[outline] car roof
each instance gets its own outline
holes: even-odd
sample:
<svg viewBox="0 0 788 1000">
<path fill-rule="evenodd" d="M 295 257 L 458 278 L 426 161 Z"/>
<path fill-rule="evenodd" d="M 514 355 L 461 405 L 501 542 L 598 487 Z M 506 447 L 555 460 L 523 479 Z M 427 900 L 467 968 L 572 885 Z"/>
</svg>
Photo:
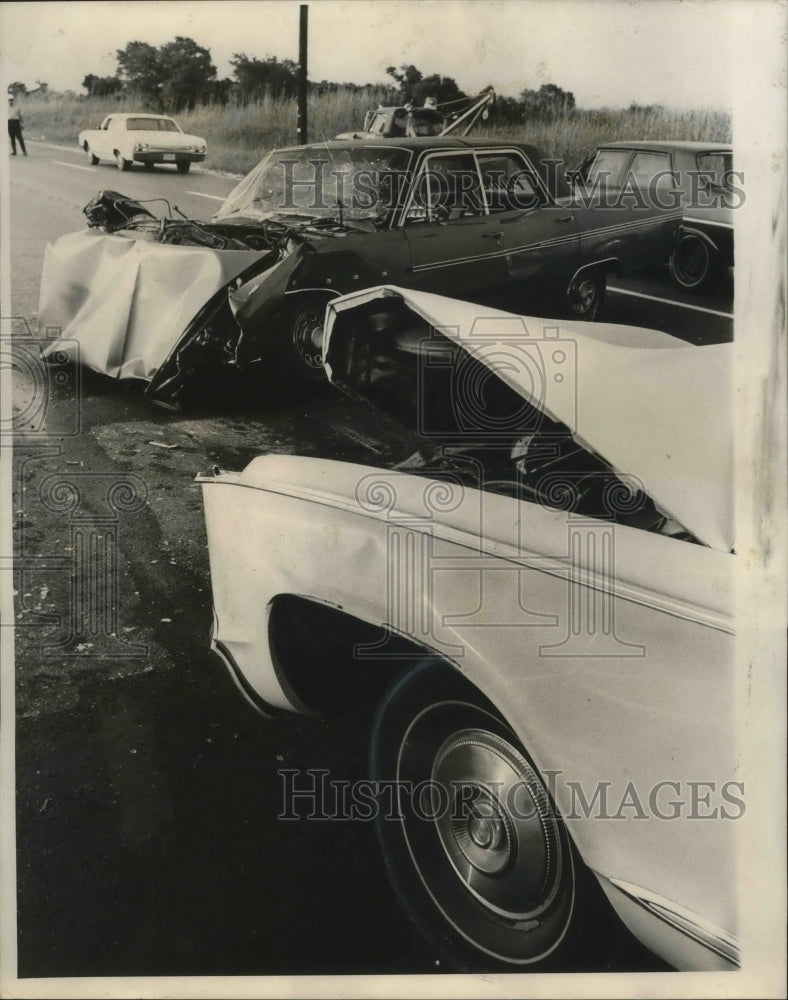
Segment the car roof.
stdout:
<svg viewBox="0 0 788 1000">
<path fill-rule="evenodd" d="M 307 147 L 334 150 L 338 150 L 363 146 L 386 148 L 399 148 L 418 153 L 426 150 L 503 149 L 517 148 L 523 151 L 532 159 L 538 161 L 542 159 L 544 155 L 540 149 L 517 140 L 487 139 L 472 139 L 450 136 L 439 136 L 384 138 L 368 137 L 364 134 L 360 139 L 346 139 L 307 143 Z M 297 149 L 301 147 L 295 146 L 286 149 Z"/>
<path fill-rule="evenodd" d="M 732 145 L 728 143 L 679 140 L 656 140 L 652 141 L 642 140 L 629 141 L 625 140 L 620 140 L 598 144 L 598 149 L 621 148 L 631 149 L 680 150 L 690 152 L 717 150 L 722 151 L 732 151 Z"/>
<path fill-rule="evenodd" d="M 110 113 L 104 117 L 110 118 L 125 119 L 140 117 L 167 120 L 173 120 L 172 116 L 166 115 L 156 114 L 145 111 L 126 113 Z"/>
<path fill-rule="evenodd" d="M 288 152 L 302 148 L 317 150 L 337 151 L 358 148 L 401 149 L 417 157 L 425 151 L 467 151 L 480 150 L 488 151 L 517 149 L 523 152 L 535 168 L 545 186 L 553 198 L 565 197 L 570 194 L 562 169 L 556 169 L 563 161 L 546 155 L 538 148 L 516 140 L 468 138 L 449 136 L 404 137 L 391 139 L 369 138 L 365 135 L 358 139 L 331 140 L 324 142 L 308 143 L 303 147 L 288 147 L 274 152 Z"/>
</svg>

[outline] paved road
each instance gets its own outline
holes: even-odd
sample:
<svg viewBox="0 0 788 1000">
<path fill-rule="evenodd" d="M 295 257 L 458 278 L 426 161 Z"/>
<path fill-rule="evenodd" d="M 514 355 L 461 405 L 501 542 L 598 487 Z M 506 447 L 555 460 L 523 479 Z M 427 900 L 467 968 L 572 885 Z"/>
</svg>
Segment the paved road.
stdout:
<svg viewBox="0 0 788 1000">
<path fill-rule="evenodd" d="M 366 824 L 278 822 L 282 790 L 278 769 L 327 767 L 338 780 L 363 776 L 368 719 L 362 712 L 328 721 L 293 719 L 262 722 L 240 698 L 207 646 L 211 617 L 207 556 L 196 472 L 215 463 L 236 469 L 262 450 L 325 455 L 360 462 L 399 454 L 403 442 L 397 428 L 326 388 L 299 398 L 252 397 L 219 402 L 210 412 L 170 415 L 145 403 L 138 389 L 70 370 L 62 384 L 48 384 L 42 406 L 31 408 L 31 381 L 19 374 L 16 403 L 20 419 L 14 483 L 17 637 L 17 763 L 19 969 L 21 976 L 441 971 L 436 958 L 402 917 L 384 878 L 372 831 Z M 11 161 L 13 311 L 17 333 L 35 319 L 44 242 L 82 226 L 81 208 L 100 187 L 118 189 L 134 198 L 166 197 L 188 215 L 208 216 L 235 180 L 196 172 L 185 177 L 165 168 L 121 174 L 113 166 L 88 167 L 79 152 L 30 143 L 30 156 Z M 645 282 L 612 286 L 606 319 L 666 328 L 697 342 L 730 338 L 730 289 L 686 307 L 660 276 Z M 67 609 L 74 609 L 75 552 L 86 532 L 118 542 L 113 572 L 117 639 L 92 644 L 72 635 Z M 659 962 L 626 939 L 612 960 L 614 969 L 659 969 Z M 146 503 L 120 512 L 107 505 L 107 485 L 121 481 Z M 55 486 L 64 479 L 76 484 L 82 498 L 70 509 Z"/>
</svg>

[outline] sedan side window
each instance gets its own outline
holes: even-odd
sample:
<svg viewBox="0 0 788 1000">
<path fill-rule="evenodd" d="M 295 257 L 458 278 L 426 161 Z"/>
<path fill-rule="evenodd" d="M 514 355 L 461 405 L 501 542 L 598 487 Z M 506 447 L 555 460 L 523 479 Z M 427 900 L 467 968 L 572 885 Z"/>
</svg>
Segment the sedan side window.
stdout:
<svg viewBox="0 0 788 1000">
<path fill-rule="evenodd" d="M 484 194 L 490 213 L 531 209 L 545 203 L 546 200 L 540 191 L 533 172 L 525 161 L 514 153 L 492 154 L 481 153 L 478 158 Z"/>
<path fill-rule="evenodd" d="M 423 166 L 414 183 L 405 219 L 406 224 L 437 221 L 448 221 L 487 214 L 478 171 L 474 157 L 470 154 L 446 154 L 429 157 Z"/>
</svg>

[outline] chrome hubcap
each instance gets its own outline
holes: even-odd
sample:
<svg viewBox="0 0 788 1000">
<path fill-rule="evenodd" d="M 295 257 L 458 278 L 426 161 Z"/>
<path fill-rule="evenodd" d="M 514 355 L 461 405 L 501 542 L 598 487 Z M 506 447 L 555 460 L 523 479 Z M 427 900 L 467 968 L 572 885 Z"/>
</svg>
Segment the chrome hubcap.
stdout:
<svg viewBox="0 0 788 1000">
<path fill-rule="evenodd" d="M 697 241 L 684 249 L 680 257 L 680 268 L 686 280 L 691 281 L 695 281 L 699 279 L 705 271 L 707 259 L 707 255 L 704 247 Z"/>
<path fill-rule="evenodd" d="M 573 289 L 573 302 L 574 306 L 577 311 L 585 311 L 593 305 L 596 297 L 596 283 L 591 279 L 586 278 L 578 282 Z"/>
<path fill-rule="evenodd" d="M 293 342 L 299 357 L 309 368 L 322 368 L 323 315 L 315 309 L 309 309 L 301 312 L 296 319 L 293 330 Z"/>
<path fill-rule="evenodd" d="M 516 919 L 536 918 L 551 902 L 561 875 L 561 854 L 556 823 L 548 798 L 536 774 L 522 755 L 503 738 L 483 730 L 466 730 L 453 735 L 443 744 L 435 758 L 432 780 L 448 793 L 449 806 L 436 816 L 436 828 L 445 855 L 464 886 L 478 901 L 497 914 Z"/>
</svg>

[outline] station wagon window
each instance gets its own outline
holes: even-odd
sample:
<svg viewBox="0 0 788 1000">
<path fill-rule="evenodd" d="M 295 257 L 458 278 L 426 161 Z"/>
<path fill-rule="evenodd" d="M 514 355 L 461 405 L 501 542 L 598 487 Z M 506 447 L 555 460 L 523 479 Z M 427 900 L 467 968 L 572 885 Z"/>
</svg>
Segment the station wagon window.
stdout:
<svg viewBox="0 0 788 1000">
<path fill-rule="evenodd" d="M 587 183 L 593 187 L 598 184 L 602 187 L 622 187 L 624 173 L 631 154 L 629 150 L 617 150 L 600 150 L 597 154 L 590 167 L 586 179 Z"/>
<path fill-rule="evenodd" d="M 534 174 L 523 158 L 514 153 L 478 153 L 478 160 L 486 202 L 490 213 L 530 209 L 544 203 L 545 199 L 539 190 Z"/>
<path fill-rule="evenodd" d="M 730 175 L 733 169 L 732 154 L 728 152 L 709 152 L 699 154 L 697 158 L 698 170 L 714 184 L 719 187 L 730 185 Z"/>
<path fill-rule="evenodd" d="M 671 158 L 669 153 L 643 152 L 637 152 L 633 158 L 631 166 L 627 174 L 627 180 L 641 188 L 648 188 L 655 182 L 657 189 L 673 188 L 674 180 L 671 174 Z"/>
</svg>

